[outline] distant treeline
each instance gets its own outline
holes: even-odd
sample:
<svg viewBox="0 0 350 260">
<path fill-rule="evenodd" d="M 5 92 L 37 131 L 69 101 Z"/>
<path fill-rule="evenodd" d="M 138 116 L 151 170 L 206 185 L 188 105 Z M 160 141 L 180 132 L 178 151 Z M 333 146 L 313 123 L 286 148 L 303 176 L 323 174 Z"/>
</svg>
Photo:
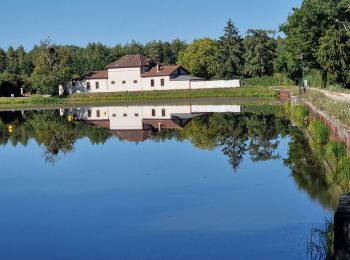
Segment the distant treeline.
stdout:
<svg viewBox="0 0 350 260">
<path fill-rule="evenodd" d="M 336 85 L 343 87 L 350 87 L 350 5 L 348 0 L 304 0 L 300 8 L 295 8 L 284 24 L 279 28 L 287 37 L 275 37 L 275 32 L 269 30 L 251 29 L 246 32 L 245 36 L 241 36 L 238 29 L 230 19 L 225 28 L 222 36 L 218 39 L 205 38 L 196 40 L 189 44 L 184 41 L 177 39 L 171 42 L 153 41 L 144 44 L 134 41 L 124 45 L 118 44 L 112 48 L 100 43 L 90 43 L 85 48 L 68 45 L 56 45 L 47 40 L 43 41 L 27 53 L 23 47 L 15 49 L 11 47 L 5 51 L 0 48 L 0 95 L 16 91 L 22 87 L 28 93 L 57 94 L 58 85 L 62 84 L 72 78 L 77 78 L 86 73 L 103 69 L 105 65 L 127 54 L 144 54 L 164 64 L 180 64 L 187 68 L 193 75 L 209 79 L 230 79 L 237 78 L 244 79 L 243 83 L 249 85 L 285 85 L 298 84 L 304 75 L 314 84 L 321 86 Z"/>
</svg>

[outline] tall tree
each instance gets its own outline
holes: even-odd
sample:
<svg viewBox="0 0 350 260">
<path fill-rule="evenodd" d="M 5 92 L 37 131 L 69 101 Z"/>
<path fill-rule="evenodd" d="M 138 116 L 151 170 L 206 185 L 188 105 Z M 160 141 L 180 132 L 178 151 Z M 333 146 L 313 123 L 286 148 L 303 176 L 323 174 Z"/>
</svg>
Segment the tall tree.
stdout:
<svg viewBox="0 0 350 260">
<path fill-rule="evenodd" d="M 320 40 L 320 45 L 317 54 L 317 59 L 321 66 L 327 73 L 328 79 L 331 83 L 342 84 L 348 87 L 350 86 L 350 38 L 344 27 L 340 26 L 334 26 L 327 30 L 326 34 Z"/>
<path fill-rule="evenodd" d="M 243 67 L 244 60 L 243 59 L 243 49 L 242 38 L 240 37 L 238 29 L 235 26 L 231 19 L 227 23 L 226 27 L 224 29 L 224 34 L 218 41 L 220 50 L 219 55 L 219 60 L 216 77 L 220 79 L 232 79 L 237 77 L 241 74 Z"/>
<path fill-rule="evenodd" d="M 273 64 L 276 52 L 276 41 L 270 36 L 274 34 L 274 31 L 260 30 L 251 30 L 253 29 L 247 31 L 247 35 L 244 41 L 244 47 L 245 51 L 244 56 L 245 61 L 244 72 L 245 75 L 252 77 L 267 75 L 272 75 L 274 71 L 273 70 Z"/>
</svg>

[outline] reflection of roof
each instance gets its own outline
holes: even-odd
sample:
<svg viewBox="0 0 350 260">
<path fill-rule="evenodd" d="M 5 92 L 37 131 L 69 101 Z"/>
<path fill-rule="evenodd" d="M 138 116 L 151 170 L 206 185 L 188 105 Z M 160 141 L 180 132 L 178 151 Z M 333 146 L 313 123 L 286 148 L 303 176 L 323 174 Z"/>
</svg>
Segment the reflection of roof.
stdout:
<svg viewBox="0 0 350 260">
<path fill-rule="evenodd" d="M 176 70 L 180 68 L 183 69 L 181 66 L 177 65 L 172 65 L 170 66 L 159 66 L 159 72 L 157 67 L 152 68 L 151 70 L 141 75 L 143 77 L 148 77 L 165 76 L 169 76 L 175 72 Z"/>
<path fill-rule="evenodd" d="M 130 142 L 143 142 L 151 137 L 149 131 L 141 130 L 112 130 L 111 133 L 112 134 L 123 140 L 126 140 Z"/>
<path fill-rule="evenodd" d="M 98 72 L 93 72 L 85 75 L 83 78 L 86 79 L 106 79 L 108 78 L 108 74 L 107 71 L 96 71 Z"/>
<path fill-rule="evenodd" d="M 150 58 L 146 56 L 138 54 L 136 55 L 127 55 L 117 60 L 106 66 L 107 69 L 120 68 L 124 68 L 141 67 L 145 67 L 150 65 L 150 63 L 154 63 L 154 61 Z"/>
<path fill-rule="evenodd" d="M 94 127 L 101 128 L 105 128 L 109 129 L 110 127 L 110 121 L 108 120 L 86 120 L 87 124 L 88 124 Z"/>
<path fill-rule="evenodd" d="M 182 127 L 177 123 L 173 120 L 169 119 L 144 119 L 143 122 L 145 124 L 151 125 L 152 127 L 157 129 L 159 128 L 159 124 L 161 124 L 162 129 L 181 129 Z"/>
<path fill-rule="evenodd" d="M 204 81 L 204 79 L 202 78 L 189 75 L 181 75 L 179 76 L 170 80 L 174 81 Z"/>
</svg>

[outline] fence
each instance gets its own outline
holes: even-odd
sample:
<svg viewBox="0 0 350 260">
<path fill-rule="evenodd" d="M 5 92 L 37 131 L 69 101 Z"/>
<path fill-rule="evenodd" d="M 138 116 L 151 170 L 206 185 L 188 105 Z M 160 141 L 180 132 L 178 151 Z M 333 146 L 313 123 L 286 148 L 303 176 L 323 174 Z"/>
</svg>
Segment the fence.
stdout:
<svg viewBox="0 0 350 260">
<path fill-rule="evenodd" d="M 238 88 L 242 85 L 240 85 L 240 80 L 219 80 L 215 81 L 192 81 L 191 84 L 191 89 L 204 89 L 223 88 Z"/>
</svg>

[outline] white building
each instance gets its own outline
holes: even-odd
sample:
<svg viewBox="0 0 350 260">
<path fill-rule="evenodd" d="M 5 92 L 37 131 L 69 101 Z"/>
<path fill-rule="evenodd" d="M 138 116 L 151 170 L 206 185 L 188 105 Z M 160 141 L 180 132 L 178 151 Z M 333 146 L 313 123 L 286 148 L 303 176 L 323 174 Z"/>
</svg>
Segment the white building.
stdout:
<svg viewBox="0 0 350 260">
<path fill-rule="evenodd" d="M 189 73 L 186 69 L 179 65 L 162 66 L 150 58 L 143 55 L 127 55 L 106 66 L 104 71 L 99 71 L 86 75 L 79 81 L 71 82 L 65 86 L 65 90 L 69 93 L 90 93 L 113 92 L 140 91 L 165 90 L 184 89 L 217 88 L 240 87 L 240 80 L 224 81 L 205 81 L 204 79 L 192 76 Z"/>
<path fill-rule="evenodd" d="M 149 105 L 147 106 L 121 106 L 99 107 L 94 107 L 78 109 L 68 109 L 70 110 L 60 109 L 61 116 L 72 116 L 78 120 L 82 120 L 94 127 L 100 127 L 109 129 L 112 134 L 117 136 L 122 139 L 135 142 L 141 142 L 147 139 L 150 135 L 150 131 L 155 130 L 160 131 L 163 129 L 179 129 L 185 126 L 192 118 L 213 113 L 240 113 L 242 109 L 240 105 L 162 105 L 155 106 Z"/>
</svg>

